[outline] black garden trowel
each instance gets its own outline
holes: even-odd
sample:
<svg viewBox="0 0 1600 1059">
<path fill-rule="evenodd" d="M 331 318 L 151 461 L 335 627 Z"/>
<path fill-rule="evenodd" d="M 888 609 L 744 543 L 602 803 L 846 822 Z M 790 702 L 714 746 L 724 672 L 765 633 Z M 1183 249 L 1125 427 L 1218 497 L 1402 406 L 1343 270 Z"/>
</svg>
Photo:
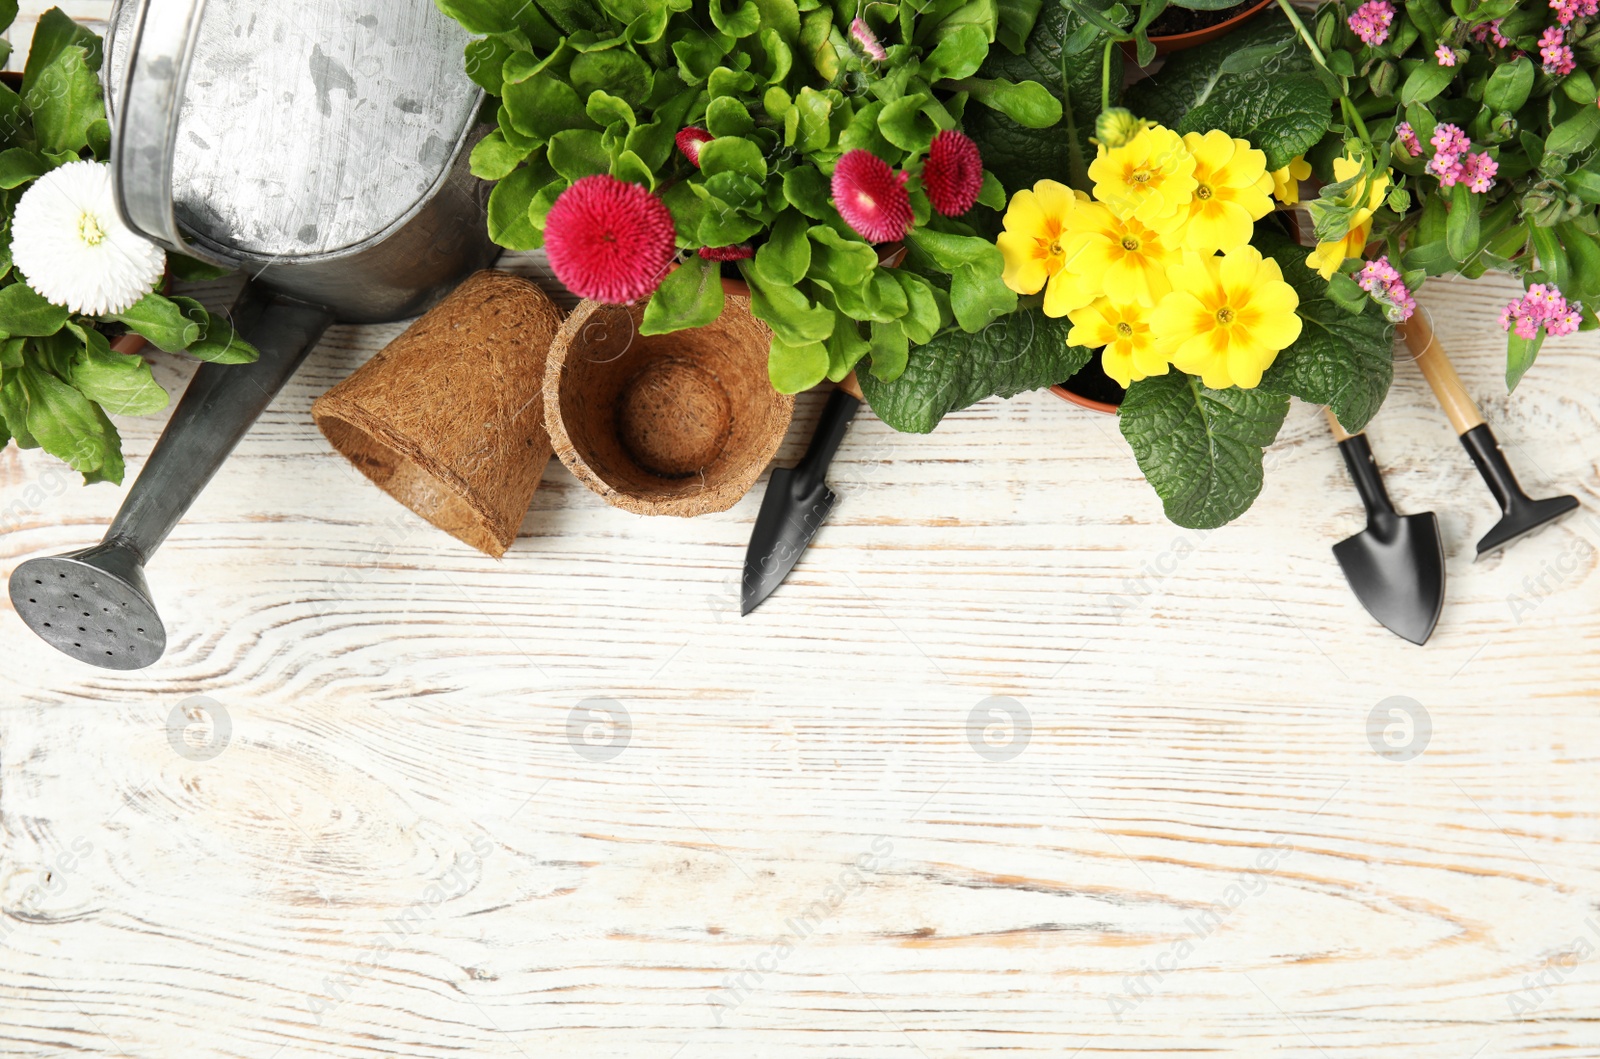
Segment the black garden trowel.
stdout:
<svg viewBox="0 0 1600 1059">
<path fill-rule="evenodd" d="M 741 593 L 741 615 L 748 615 L 759 606 L 786 578 L 833 509 L 837 498 L 823 478 L 863 400 L 852 375 L 831 393 L 805 456 L 793 468 L 773 470 L 747 551 Z"/>
<path fill-rule="evenodd" d="M 1446 571 L 1440 528 L 1434 512 L 1400 516 L 1391 502 L 1364 434 L 1351 435 L 1344 431 L 1330 409 L 1327 416 L 1351 476 L 1367 510 L 1368 528 L 1334 546 L 1332 550 L 1357 598 L 1372 617 L 1394 633 L 1415 644 L 1424 644 L 1433 632 L 1443 607 Z"/>
</svg>

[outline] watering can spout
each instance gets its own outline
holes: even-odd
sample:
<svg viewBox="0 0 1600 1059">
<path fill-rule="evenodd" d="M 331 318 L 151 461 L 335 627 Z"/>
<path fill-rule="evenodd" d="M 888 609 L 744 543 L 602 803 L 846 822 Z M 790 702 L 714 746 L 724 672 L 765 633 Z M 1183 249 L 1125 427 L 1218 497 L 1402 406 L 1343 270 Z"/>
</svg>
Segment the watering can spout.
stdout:
<svg viewBox="0 0 1600 1059">
<path fill-rule="evenodd" d="M 150 597 L 141 554 L 129 540 L 113 539 L 93 547 L 63 556 L 35 559 L 20 565 L 11 576 L 9 590 L 18 614 L 33 631 L 51 645 L 79 661 L 106 669 L 133 670 L 145 668 L 160 658 L 166 647 L 166 630 Z"/>
</svg>

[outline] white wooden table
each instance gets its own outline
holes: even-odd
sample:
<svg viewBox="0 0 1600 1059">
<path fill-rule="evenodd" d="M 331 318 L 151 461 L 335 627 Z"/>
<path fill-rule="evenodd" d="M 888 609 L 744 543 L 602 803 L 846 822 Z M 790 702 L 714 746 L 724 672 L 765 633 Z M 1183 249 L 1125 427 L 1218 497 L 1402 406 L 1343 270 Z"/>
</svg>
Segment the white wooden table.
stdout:
<svg viewBox="0 0 1600 1059">
<path fill-rule="evenodd" d="M 347 468 L 310 423 L 310 403 L 402 329 L 336 327 L 161 551 L 149 572 L 173 640 L 157 668 L 127 676 L 88 670 L 46 649 L 8 612 L 0 620 L 0 1055 L 185 1056 L 973 1057 L 1215 1054 L 1432 1057 L 1600 1055 L 1600 816 L 1593 777 L 1599 755 L 1600 341 L 1586 334 L 1550 342 L 1515 397 L 1505 396 L 1496 315 L 1509 283 L 1433 285 L 1425 303 L 1531 491 L 1578 493 L 1585 511 L 1496 558 L 1470 561 L 1497 510 L 1409 364 L 1370 436 L 1399 506 L 1439 512 L 1449 553 L 1449 603 L 1431 644 L 1416 649 L 1374 625 L 1346 588 L 1328 547 L 1361 527 L 1360 507 L 1317 410 L 1297 404 L 1275 448 L 1262 501 L 1232 527 L 1202 535 L 1167 525 L 1113 423 L 1039 393 L 966 410 L 929 437 L 903 437 L 863 415 L 831 475 L 842 502 L 795 574 L 753 617 L 739 619 L 736 581 L 761 489 L 723 516 L 645 520 L 610 508 L 552 463 L 510 555 L 494 563 L 428 527 Z M 122 492 L 74 485 L 47 457 L 9 449 L 0 460 L 0 567 L 96 541 Z M 134 472 L 160 433 L 161 418 L 122 423 Z M 806 396 L 780 461 L 797 459 L 821 402 Z M 158 378 L 177 392 L 191 366 L 158 356 Z"/>
</svg>

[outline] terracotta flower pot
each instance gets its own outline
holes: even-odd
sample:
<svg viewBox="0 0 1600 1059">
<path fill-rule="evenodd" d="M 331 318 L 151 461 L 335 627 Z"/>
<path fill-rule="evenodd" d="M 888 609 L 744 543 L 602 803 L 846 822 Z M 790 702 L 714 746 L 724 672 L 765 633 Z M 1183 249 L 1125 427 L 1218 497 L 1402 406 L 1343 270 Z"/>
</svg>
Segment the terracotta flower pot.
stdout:
<svg viewBox="0 0 1600 1059">
<path fill-rule="evenodd" d="M 1180 34 L 1149 37 L 1158 56 L 1189 49 L 1218 39 L 1237 28 L 1273 4 L 1276 0 L 1259 0 L 1244 11 L 1223 22 L 1202 29 Z M 1124 43 L 1123 47 L 1125 55 L 1130 59 L 1134 58 L 1133 45 Z"/>
<path fill-rule="evenodd" d="M 1097 353 L 1090 362 L 1070 379 L 1050 387 L 1051 392 L 1065 401 L 1096 412 L 1114 415 L 1119 413 L 1120 399 L 1110 400 L 1121 388 L 1112 380 L 1105 376 Z"/>
<path fill-rule="evenodd" d="M 553 342 L 544 375 L 545 418 L 557 457 L 588 487 L 615 506 L 640 514 L 688 517 L 730 508 L 752 487 L 778 450 L 792 417 L 794 398 L 774 392 L 766 373 L 771 332 L 751 315 L 749 299 L 735 294 L 729 292 L 722 315 L 710 325 L 663 335 L 640 335 L 644 303 L 624 307 L 585 300 L 572 312 Z"/>
</svg>

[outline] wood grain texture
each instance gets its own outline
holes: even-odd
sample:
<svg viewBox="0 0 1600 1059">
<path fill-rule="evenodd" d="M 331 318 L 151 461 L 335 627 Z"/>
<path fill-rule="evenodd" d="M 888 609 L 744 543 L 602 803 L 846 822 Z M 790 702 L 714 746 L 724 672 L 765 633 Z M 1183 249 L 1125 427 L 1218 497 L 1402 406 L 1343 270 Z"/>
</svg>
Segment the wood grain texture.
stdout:
<svg viewBox="0 0 1600 1059">
<path fill-rule="evenodd" d="M 404 329 L 335 327 L 151 564 L 151 582 L 174 635 L 167 659 L 139 675 L 90 672 L 55 654 L 0 612 L 0 1055 L 149 1057 L 611 1056 L 674 1059 L 1154 1055 L 1499 1057 L 1600 1055 L 1600 814 L 1593 795 L 1599 738 L 1600 340 L 1585 334 L 1550 341 L 1514 397 L 1505 395 L 1497 311 L 1515 288 L 1488 281 L 1431 284 L 1425 298 L 1440 336 L 1532 493 L 1576 492 L 1582 513 L 1476 565 L 1471 545 L 1498 514 L 1413 365 L 1368 433 L 1397 506 L 1439 512 L 1449 556 L 1449 602 L 1431 644 L 1416 649 L 1373 625 L 1342 582 L 1329 545 L 1361 528 L 1361 509 L 1318 408 L 1297 404 L 1269 458 L 1265 495 L 1236 525 L 1202 535 L 1166 524 L 1114 423 L 1041 393 L 974 406 L 923 438 L 859 417 L 830 476 L 842 502 L 789 582 L 751 618 L 738 619 L 738 573 L 760 495 L 693 521 L 634 517 L 607 506 L 552 462 L 515 546 L 496 563 L 426 526 L 338 459 L 310 422 L 310 403 Z M 0 454 L 0 568 L 97 540 L 121 492 L 73 485 L 46 457 Z M 1374 707 L 1403 747 L 1405 699 L 1425 707 L 1432 733 L 1410 761 L 1381 758 L 1368 738 Z M 798 459 L 824 396 L 805 395 L 779 462 Z M 135 470 L 161 430 L 160 417 L 121 423 Z M 176 391 L 191 366 L 159 356 L 157 378 Z"/>
</svg>

